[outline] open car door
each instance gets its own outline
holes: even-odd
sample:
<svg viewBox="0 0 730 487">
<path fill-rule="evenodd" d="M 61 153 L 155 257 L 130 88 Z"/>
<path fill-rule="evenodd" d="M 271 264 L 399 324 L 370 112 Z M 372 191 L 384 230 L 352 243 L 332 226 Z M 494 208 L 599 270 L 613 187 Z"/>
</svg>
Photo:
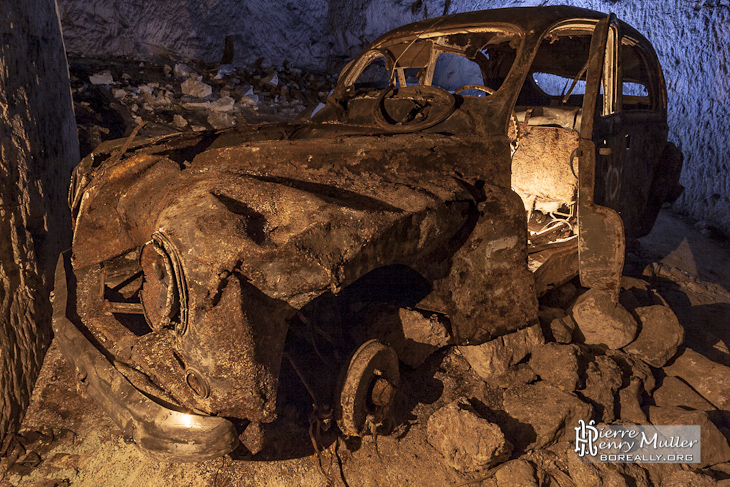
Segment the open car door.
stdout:
<svg viewBox="0 0 730 487">
<path fill-rule="evenodd" d="M 620 118 L 610 116 L 617 102 L 617 76 L 619 25 L 613 13 L 596 24 L 591 44 L 587 67 L 586 90 L 583 103 L 579 145 L 578 218 L 579 238 L 579 269 L 581 284 L 586 287 L 602 289 L 610 293 L 613 301 L 617 304 L 625 253 L 625 239 L 622 219 L 615 210 L 594 203 L 597 157 L 620 157 L 619 151 L 612 152 L 612 134 L 620 132 Z M 612 161 L 620 165 L 622 161 Z"/>
</svg>

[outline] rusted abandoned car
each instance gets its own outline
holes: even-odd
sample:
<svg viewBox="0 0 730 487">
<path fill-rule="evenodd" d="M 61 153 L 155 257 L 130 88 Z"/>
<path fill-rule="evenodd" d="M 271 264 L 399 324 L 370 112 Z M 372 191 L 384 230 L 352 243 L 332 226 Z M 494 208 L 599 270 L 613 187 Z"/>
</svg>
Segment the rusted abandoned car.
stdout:
<svg viewBox="0 0 730 487">
<path fill-rule="evenodd" d="M 102 145 L 75 168 L 69 198 L 74 224 L 73 249 L 60 258 L 56 276 L 54 330 L 64 354 L 75 365 L 78 383 L 121 427 L 126 438 L 161 459 L 200 460 L 230 452 L 243 437 L 251 444 L 260 443 L 260 425 L 275 420 L 280 377 L 284 367 L 301 377 L 323 423 L 332 416 L 346 435 L 362 435 L 384 421 L 399 385 L 398 358 L 384 337 L 353 334 L 356 323 L 370 325 L 380 304 L 419 311 L 443 324 L 449 344 L 478 344 L 535 323 L 539 295 L 579 274 L 584 286 L 601 290 L 616 299 L 626 240 L 648 233 L 663 202 L 678 196 L 681 155 L 667 140 L 665 85 L 656 55 L 646 38 L 613 16 L 571 7 L 493 9 L 424 20 L 386 33 L 344 68 L 328 103 L 308 121 L 244 126 L 218 132 L 186 133 L 144 140 L 131 138 Z"/>
</svg>

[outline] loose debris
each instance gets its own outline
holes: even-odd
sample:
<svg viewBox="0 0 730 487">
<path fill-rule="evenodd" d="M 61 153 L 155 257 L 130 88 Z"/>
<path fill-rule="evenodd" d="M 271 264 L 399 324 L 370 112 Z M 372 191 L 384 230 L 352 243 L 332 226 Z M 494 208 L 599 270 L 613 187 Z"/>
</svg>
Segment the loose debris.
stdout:
<svg viewBox="0 0 730 487">
<path fill-rule="evenodd" d="M 508 459 L 512 450 L 512 444 L 508 441 L 499 426 L 480 417 L 466 399 L 460 398 L 437 411 L 428 420 L 427 434 L 429 443 L 442 454 L 450 465 L 458 470 L 467 472 L 491 467 Z"/>
<path fill-rule="evenodd" d="M 609 293 L 596 288 L 592 288 L 578 298 L 572 309 L 572 315 L 577 325 L 577 330 L 582 336 L 579 341 L 591 345 L 604 345 L 612 349 L 619 349 L 632 342 L 636 337 L 638 326 L 635 320 L 624 307 L 612 305 Z"/>
<path fill-rule="evenodd" d="M 623 349 L 628 352 L 636 354 L 649 365 L 659 368 L 665 365 L 669 359 L 675 355 L 678 348 L 684 341 L 684 330 L 681 326 L 675 314 L 666 306 L 654 305 L 645 307 L 638 307 L 634 311 L 641 326 L 640 331 L 636 339 Z"/>
<path fill-rule="evenodd" d="M 103 60 L 83 59 L 70 59 L 70 74 L 79 130 L 82 157 L 103 141 L 128 135 L 132 128 L 145 120 L 149 125 L 142 133 L 143 137 L 187 130 L 223 129 L 239 123 L 287 120 L 310 112 L 327 98 L 334 85 L 335 77 L 284 66 L 274 66 L 262 61 L 246 67 L 197 63 L 179 63 L 169 60 L 141 63 L 125 58 Z"/>
</svg>

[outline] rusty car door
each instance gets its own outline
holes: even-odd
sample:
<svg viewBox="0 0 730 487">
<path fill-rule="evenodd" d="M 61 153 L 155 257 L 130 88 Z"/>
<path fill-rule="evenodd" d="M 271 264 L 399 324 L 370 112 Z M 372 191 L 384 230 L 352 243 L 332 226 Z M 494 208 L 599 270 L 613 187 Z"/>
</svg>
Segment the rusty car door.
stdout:
<svg viewBox="0 0 730 487">
<path fill-rule="evenodd" d="M 658 61 L 652 47 L 639 39 L 624 35 L 620 42 L 621 60 L 619 73 L 621 90 L 619 99 L 622 125 L 621 144 L 623 163 L 621 186 L 618 190 L 619 197 L 617 202 L 600 203 L 613 208 L 619 212 L 624 223 L 627 238 L 639 238 L 650 231 L 656 215 L 651 209 L 655 204 L 660 204 L 665 198 L 658 198 L 652 192 L 652 183 L 658 179 L 658 164 L 665 148 L 668 129 L 666 121 L 666 99 L 663 95 L 665 91 Z"/>
<path fill-rule="evenodd" d="M 617 304 L 620 279 L 623 267 L 625 246 L 623 223 L 618 213 L 609 207 L 598 204 L 594 195 L 614 194 L 613 181 L 620 178 L 620 172 L 609 177 L 597 177 L 597 169 L 619 171 L 622 166 L 621 151 L 617 150 L 621 133 L 620 114 L 616 113 L 618 76 L 616 72 L 618 51 L 619 27 L 615 15 L 611 14 L 596 24 L 591 44 L 587 72 L 586 90 L 582 110 L 582 123 L 580 128 L 578 202 L 579 238 L 579 269 L 581 284 L 586 287 L 598 288 L 608 291 Z M 602 204 L 606 200 L 604 196 L 597 201 Z"/>
</svg>

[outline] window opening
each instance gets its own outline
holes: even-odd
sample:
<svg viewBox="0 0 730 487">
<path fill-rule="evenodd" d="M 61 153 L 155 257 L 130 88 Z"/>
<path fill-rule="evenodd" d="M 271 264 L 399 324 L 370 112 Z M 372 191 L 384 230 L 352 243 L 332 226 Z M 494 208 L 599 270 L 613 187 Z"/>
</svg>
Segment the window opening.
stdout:
<svg viewBox="0 0 730 487">
<path fill-rule="evenodd" d="M 647 110 L 652 110 L 656 109 L 655 97 L 652 88 L 646 56 L 632 38 L 624 37 L 621 44 L 622 70 L 622 109 L 626 111 Z"/>
</svg>

